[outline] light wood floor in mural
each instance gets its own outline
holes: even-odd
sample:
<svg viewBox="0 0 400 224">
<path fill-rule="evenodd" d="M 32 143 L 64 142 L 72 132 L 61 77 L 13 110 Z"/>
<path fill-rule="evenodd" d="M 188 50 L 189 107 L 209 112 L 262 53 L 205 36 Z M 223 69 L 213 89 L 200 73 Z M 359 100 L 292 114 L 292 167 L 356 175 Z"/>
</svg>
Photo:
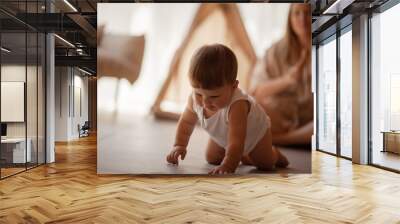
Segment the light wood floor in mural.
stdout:
<svg viewBox="0 0 400 224">
<path fill-rule="evenodd" d="M 42 166 L 18 175 L 0 181 L 0 223 L 178 223 L 386 223 L 400 223 L 400 175 L 368 166 L 353 165 L 348 161 L 318 152 L 313 152 L 313 174 L 281 174 L 258 176 L 213 177 L 195 176 L 178 177 L 164 176 L 96 176 L 96 138 L 92 136 L 69 144 L 58 144 L 56 148 L 56 164 Z"/>
</svg>

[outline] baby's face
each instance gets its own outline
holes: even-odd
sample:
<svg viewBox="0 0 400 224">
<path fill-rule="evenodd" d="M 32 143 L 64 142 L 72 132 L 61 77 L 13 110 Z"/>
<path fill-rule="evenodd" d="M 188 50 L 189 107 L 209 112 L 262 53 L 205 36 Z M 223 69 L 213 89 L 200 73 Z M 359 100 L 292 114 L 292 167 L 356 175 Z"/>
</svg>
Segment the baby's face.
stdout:
<svg viewBox="0 0 400 224">
<path fill-rule="evenodd" d="M 228 105 L 230 101 L 234 91 L 237 87 L 237 83 L 235 81 L 235 84 L 228 84 L 221 87 L 215 89 L 211 89 L 193 88 L 195 96 L 196 103 L 206 109 L 206 110 L 215 112 L 218 110 L 223 108 Z"/>
</svg>

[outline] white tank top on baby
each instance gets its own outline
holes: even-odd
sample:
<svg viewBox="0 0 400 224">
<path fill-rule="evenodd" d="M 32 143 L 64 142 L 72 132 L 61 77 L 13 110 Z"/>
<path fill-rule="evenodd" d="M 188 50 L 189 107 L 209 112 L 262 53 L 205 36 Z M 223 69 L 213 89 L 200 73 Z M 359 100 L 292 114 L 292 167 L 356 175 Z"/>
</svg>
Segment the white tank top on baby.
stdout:
<svg viewBox="0 0 400 224">
<path fill-rule="evenodd" d="M 225 107 L 219 110 L 214 114 L 211 117 L 207 118 L 204 115 L 202 107 L 196 103 L 196 101 L 193 96 L 193 108 L 200 122 L 201 127 L 205 129 L 209 134 L 211 139 L 220 146 L 226 149 L 228 145 L 228 126 L 229 128 L 228 117 L 230 108 L 233 103 L 239 100 L 247 100 L 250 105 L 250 110 L 248 114 L 247 123 L 247 129 L 244 150 L 244 154 L 249 153 L 264 136 L 268 128 L 270 128 L 270 119 L 264 111 L 259 104 L 257 104 L 253 98 L 242 91 L 241 89 L 237 88 L 234 93 L 230 103 Z"/>
</svg>

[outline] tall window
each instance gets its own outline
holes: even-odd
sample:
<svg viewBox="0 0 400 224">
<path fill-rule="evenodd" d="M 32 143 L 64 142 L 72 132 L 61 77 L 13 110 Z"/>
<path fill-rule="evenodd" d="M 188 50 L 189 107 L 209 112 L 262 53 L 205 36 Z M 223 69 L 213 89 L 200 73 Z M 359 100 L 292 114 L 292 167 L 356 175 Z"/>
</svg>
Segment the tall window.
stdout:
<svg viewBox="0 0 400 224">
<path fill-rule="evenodd" d="M 400 73 L 395 73 L 390 75 L 390 105 L 389 103 L 390 109 L 389 108 L 390 118 L 389 116 L 390 123 L 389 121 L 390 126 L 390 130 L 400 130 L 400 102 L 399 98 L 400 94 Z"/>
<path fill-rule="evenodd" d="M 350 158 L 352 157 L 352 35 L 351 29 L 340 36 L 340 148 L 341 156 L 344 156 Z"/>
<path fill-rule="evenodd" d="M 400 170 L 400 103 L 399 99 L 400 93 L 400 67 L 399 58 L 400 46 L 399 42 L 400 38 L 400 33 L 397 28 L 400 20 L 400 3 L 382 13 L 374 15 L 371 19 L 371 23 L 372 35 L 371 39 L 372 43 L 371 56 L 372 61 L 371 86 L 371 119 L 372 123 L 371 127 L 372 147 L 372 163 L 378 165 L 398 170 Z"/>
<path fill-rule="evenodd" d="M 332 153 L 336 153 L 336 41 L 335 37 L 332 37 L 331 40 L 321 44 L 318 49 L 318 119 L 318 149 Z"/>
</svg>

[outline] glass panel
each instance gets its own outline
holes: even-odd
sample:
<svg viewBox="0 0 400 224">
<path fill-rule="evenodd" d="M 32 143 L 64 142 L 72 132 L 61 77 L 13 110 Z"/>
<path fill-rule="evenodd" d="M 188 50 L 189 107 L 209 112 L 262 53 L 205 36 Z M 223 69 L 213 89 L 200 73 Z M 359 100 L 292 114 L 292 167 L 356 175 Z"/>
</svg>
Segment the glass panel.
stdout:
<svg viewBox="0 0 400 224">
<path fill-rule="evenodd" d="M 340 147 L 341 151 L 341 155 L 347 157 L 352 158 L 352 34 L 351 30 L 340 37 L 340 95 L 340 109 L 341 131 L 341 145 Z"/>
<path fill-rule="evenodd" d="M 400 45 L 398 41 L 400 38 L 400 32 L 392 27 L 397 27 L 400 20 L 400 3 L 392 8 L 380 14 L 374 15 L 371 20 L 372 30 L 372 76 L 371 80 L 372 96 L 371 102 L 372 138 L 372 163 L 394 169 L 400 170 L 400 104 L 398 98 L 400 94 L 400 64 L 398 58 L 398 52 L 400 52 Z"/>
<path fill-rule="evenodd" d="M 26 73 L 26 34 L 21 32 L 19 33 L 1 33 L 1 42 L 2 48 L 7 50 L 1 50 L 1 120 L 3 127 L 3 131 L 1 143 L 1 154 L 2 178 L 24 170 L 27 157 L 29 159 L 30 151 L 26 152 L 26 133 L 25 110 Z"/>
<path fill-rule="evenodd" d="M 2 143 L 0 146 L 0 174 L 1 178 L 25 170 L 26 167 L 31 167 L 35 166 L 39 163 L 44 163 L 45 159 L 45 78 L 44 72 L 45 58 L 45 35 L 41 34 L 15 19 L 0 11 L 1 48 L 1 87 L 2 101 L 0 109 L 2 115 L 1 119 L 2 123 Z M 1 1 L 0 6 L 5 10 L 23 20 L 32 16 L 24 13 L 41 13 L 45 12 L 45 0 L 39 1 Z M 38 21 L 29 20 L 34 23 Z"/>
<path fill-rule="evenodd" d="M 332 153 L 336 153 L 336 39 L 334 38 L 333 40 L 325 44 L 319 46 L 318 51 L 318 120 L 318 149 Z"/>
<path fill-rule="evenodd" d="M 27 60 L 27 93 L 26 97 L 27 105 L 27 135 L 28 149 L 30 148 L 31 153 L 29 154 L 30 158 L 28 158 L 28 168 L 32 167 L 37 165 L 37 152 L 38 148 L 37 137 L 38 128 L 37 121 L 38 121 L 37 117 L 38 113 L 37 109 L 37 89 L 37 77 L 38 69 L 37 65 L 38 61 L 38 53 L 37 44 L 38 38 L 36 32 L 28 32 L 27 35 Z"/>
</svg>

